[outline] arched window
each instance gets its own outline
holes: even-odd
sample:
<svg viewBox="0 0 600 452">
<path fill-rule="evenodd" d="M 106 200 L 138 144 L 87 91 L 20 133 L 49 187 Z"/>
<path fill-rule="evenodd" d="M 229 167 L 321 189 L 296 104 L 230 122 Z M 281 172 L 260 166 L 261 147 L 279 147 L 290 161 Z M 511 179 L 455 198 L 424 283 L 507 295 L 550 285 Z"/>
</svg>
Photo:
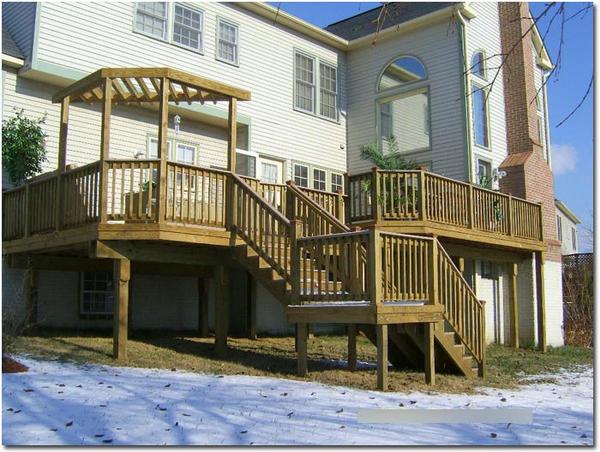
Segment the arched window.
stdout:
<svg viewBox="0 0 600 452">
<path fill-rule="evenodd" d="M 378 85 L 378 91 L 383 92 L 378 101 L 378 112 L 379 136 L 381 144 L 384 149 L 390 149 L 393 145 L 399 152 L 410 153 L 430 149 L 430 127 L 429 94 L 427 85 L 419 82 L 427 79 L 427 73 L 425 67 L 418 58 L 410 56 L 402 56 L 389 63 L 382 72 Z"/>
<path fill-rule="evenodd" d="M 473 55 L 471 61 L 471 73 L 485 79 L 485 57 L 483 51 L 476 51 Z"/>
<path fill-rule="evenodd" d="M 409 56 L 404 56 L 398 58 L 387 65 L 379 80 L 378 90 L 381 91 L 402 86 L 422 80 L 426 79 L 427 76 L 425 68 L 421 61 L 415 57 Z"/>
</svg>

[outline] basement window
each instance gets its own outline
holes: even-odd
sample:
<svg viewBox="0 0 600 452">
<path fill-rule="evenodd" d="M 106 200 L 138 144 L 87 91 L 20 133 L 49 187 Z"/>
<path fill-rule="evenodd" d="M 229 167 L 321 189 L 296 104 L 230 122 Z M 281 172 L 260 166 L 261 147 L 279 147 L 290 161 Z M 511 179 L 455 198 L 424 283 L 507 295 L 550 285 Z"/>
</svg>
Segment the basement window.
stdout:
<svg viewBox="0 0 600 452">
<path fill-rule="evenodd" d="M 112 274 L 109 272 L 83 272 L 81 278 L 81 297 L 80 314 L 86 316 L 112 316 L 113 312 L 114 288 Z"/>
</svg>

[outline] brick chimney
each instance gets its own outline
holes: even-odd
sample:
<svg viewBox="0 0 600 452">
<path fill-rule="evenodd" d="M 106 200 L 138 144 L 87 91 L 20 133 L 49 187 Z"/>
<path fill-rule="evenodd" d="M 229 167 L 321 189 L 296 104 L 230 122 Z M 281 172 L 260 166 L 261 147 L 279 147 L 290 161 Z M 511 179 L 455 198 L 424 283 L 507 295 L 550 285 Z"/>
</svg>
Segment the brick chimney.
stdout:
<svg viewBox="0 0 600 452">
<path fill-rule="evenodd" d="M 543 146 L 538 140 L 538 131 L 536 106 L 534 100 L 536 93 L 534 74 L 535 62 L 533 56 L 532 32 L 526 33 L 531 25 L 528 3 L 499 2 L 499 6 L 502 52 L 509 55 L 503 69 L 503 80 L 507 128 L 508 155 L 499 168 L 508 174 L 500 180 L 500 191 L 535 202 L 542 202 L 544 216 L 543 221 L 544 237 L 548 244 L 547 260 L 561 261 L 560 243 L 557 239 L 553 181 L 553 174 L 543 155 Z"/>
</svg>

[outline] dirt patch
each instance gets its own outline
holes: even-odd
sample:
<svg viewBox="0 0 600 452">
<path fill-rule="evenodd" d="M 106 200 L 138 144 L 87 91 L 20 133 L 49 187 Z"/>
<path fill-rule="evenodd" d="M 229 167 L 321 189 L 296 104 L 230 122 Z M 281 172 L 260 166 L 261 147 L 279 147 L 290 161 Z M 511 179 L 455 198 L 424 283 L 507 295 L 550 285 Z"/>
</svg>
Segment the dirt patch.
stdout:
<svg viewBox="0 0 600 452">
<path fill-rule="evenodd" d="M 28 367 L 20 363 L 9 357 L 2 357 L 2 373 L 15 373 L 24 372 L 28 371 Z"/>
</svg>

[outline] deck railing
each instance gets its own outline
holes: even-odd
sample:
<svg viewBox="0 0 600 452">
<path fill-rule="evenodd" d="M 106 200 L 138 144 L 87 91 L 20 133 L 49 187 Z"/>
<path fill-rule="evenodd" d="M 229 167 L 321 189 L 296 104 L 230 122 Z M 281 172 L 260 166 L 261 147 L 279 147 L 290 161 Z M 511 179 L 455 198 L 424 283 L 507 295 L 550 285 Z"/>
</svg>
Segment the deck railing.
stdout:
<svg viewBox="0 0 600 452">
<path fill-rule="evenodd" d="M 541 205 L 498 192 L 451 179 L 425 171 L 387 171 L 374 169 L 370 172 L 349 176 L 347 205 L 350 221 L 354 223 L 363 222 L 383 223 L 397 221 L 426 221 L 460 228 L 487 232 L 502 236 L 542 241 L 543 237 Z"/>
</svg>

